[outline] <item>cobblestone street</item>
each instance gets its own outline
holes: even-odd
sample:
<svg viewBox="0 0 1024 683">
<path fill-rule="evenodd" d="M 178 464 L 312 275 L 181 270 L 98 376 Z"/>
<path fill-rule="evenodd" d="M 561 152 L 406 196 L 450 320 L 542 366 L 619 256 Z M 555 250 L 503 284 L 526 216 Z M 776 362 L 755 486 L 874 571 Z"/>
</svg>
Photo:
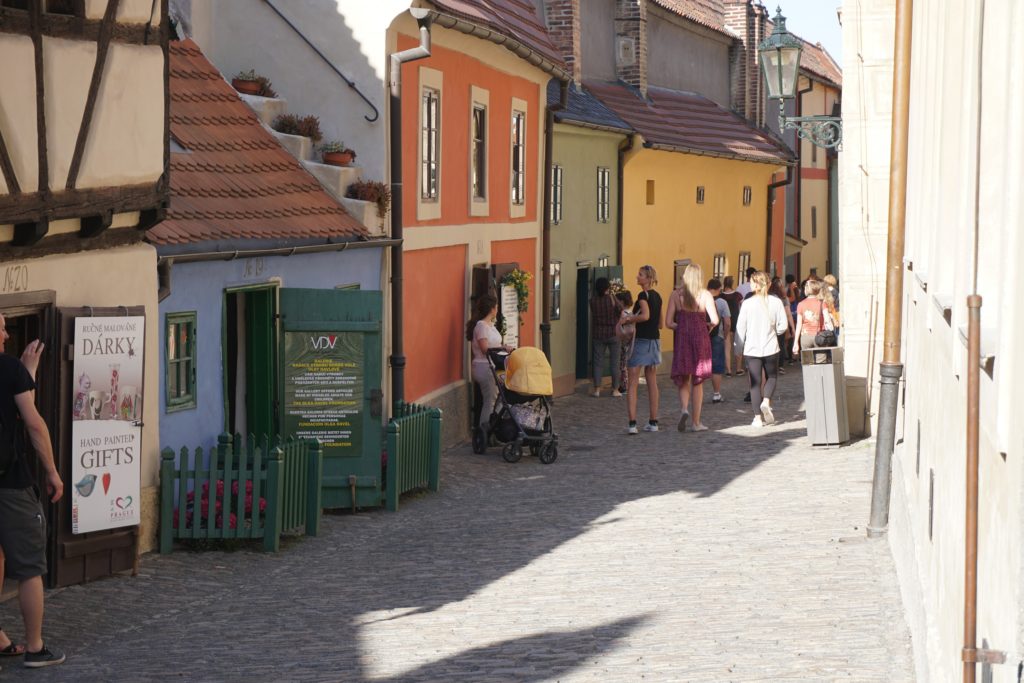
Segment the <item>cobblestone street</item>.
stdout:
<svg viewBox="0 0 1024 683">
<path fill-rule="evenodd" d="M 2 679 L 147 681 L 184 680 L 449 681 L 913 681 L 910 644 L 888 544 L 865 539 L 873 450 L 868 442 L 831 450 L 812 449 L 805 439 L 799 371 L 794 367 L 781 379 L 775 407 L 779 425 L 761 430 L 750 427 L 751 412 L 742 401 L 746 379 L 725 379 L 723 404 L 704 406 L 709 432 L 679 434 L 675 429 L 677 395 L 666 375 L 662 379 L 664 432 L 626 436 L 625 398 L 574 396 L 558 400 L 554 411 L 561 457 L 549 467 L 528 456 L 515 465 L 505 464 L 496 448 L 479 457 L 466 446 L 444 454 L 440 493 L 405 498 L 397 515 L 379 510 L 326 516 L 321 537 L 289 541 L 278 555 L 256 552 L 147 554 L 137 578 L 119 577 L 54 592 L 48 595 L 46 636 L 69 654 L 66 665 L 43 671 L 25 671 L 17 660 L 3 662 Z M 19 641 L 22 633 L 15 600 L 0 605 L 4 626 Z M 646 393 L 642 387 L 640 418 L 646 420 Z"/>
</svg>

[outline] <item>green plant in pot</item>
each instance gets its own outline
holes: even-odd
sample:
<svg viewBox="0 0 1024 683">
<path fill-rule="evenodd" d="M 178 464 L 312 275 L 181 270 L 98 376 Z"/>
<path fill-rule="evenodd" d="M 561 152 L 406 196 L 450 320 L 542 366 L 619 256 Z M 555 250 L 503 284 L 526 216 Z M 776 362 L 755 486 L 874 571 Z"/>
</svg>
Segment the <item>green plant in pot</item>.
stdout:
<svg viewBox="0 0 1024 683">
<path fill-rule="evenodd" d="M 387 215 L 390 207 L 391 199 L 391 195 L 390 188 L 385 183 L 378 181 L 365 181 L 361 180 L 353 183 L 347 188 L 346 197 L 366 201 L 371 201 L 376 203 L 377 207 L 378 216 L 382 218 Z"/>
<path fill-rule="evenodd" d="M 320 145 L 323 163 L 338 166 L 347 166 L 351 164 L 357 156 L 356 152 L 346 146 L 344 142 L 340 141 L 330 141 Z"/>
<path fill-rule="evenodd" d="M 320 129 L 318 117 L 312 115 L 300 116 L 293 114 L 283 114 L 276 117 L 271 124 L 271 128 L 276 131 L 287 134 L 304 136 L 310 138 L 314 144 L 318 143 L 322 138 L 322 133 Z"/>
<path fill-rule="evenodd" d="M 239 72 L 231 81 L 233 87 L 239 92 L 243 94 L 272 98 L 278 96 L 273 89 L 269 79 L 256 73 L 254 69 L 249 70 Z"/>
</svg>

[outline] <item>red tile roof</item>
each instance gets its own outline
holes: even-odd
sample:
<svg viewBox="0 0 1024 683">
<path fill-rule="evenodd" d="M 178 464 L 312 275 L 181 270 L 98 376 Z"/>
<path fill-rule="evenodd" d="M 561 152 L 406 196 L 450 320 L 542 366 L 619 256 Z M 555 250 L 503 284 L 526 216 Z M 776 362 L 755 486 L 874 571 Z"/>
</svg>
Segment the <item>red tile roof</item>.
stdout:
<svg viewBox="0 0 1024 683">
<path fill-rule="evenodd" d="M 800 63 L 801 68 L 839 88 L 842 86 L 842 72 L 831 56 L 820 43 L 812 44 L 802 38 L 803 46 Z"/>
<path fill-rule="evenodd" d="M 725 12 L 722 0 L 653 0 L 654 4 L 668 11 L 692 21 L 700 25 L 733 38 L 737 37 L 725 24 Z"/>
<path fill-rule="evenodd" d="M 585 87 L 604 104 L 635 129 L 643 138 L 646 144 L 665 147 L 681 152 L 775 164 L 792 163 L 795 159 L 790 151 L 766 133 L 751 126 L 741 117 L 719 106 L 712 101 L 698 94 L 653 87 L 648 88 L 648 101 L 643 100 L 636 90 L 624 85 L 585 80 Z"/>
<path fill-rule="evenodd" d="M 560 69 L 568 70 L 559 51 L 551 41 L 542 18 L 537 15 L 535 6 L 531 0 L 432 0 L 432 4 L 441 12 L 491 30 L 508 37 L 518 40 L 531 49 L 537 52 Z"/>
<path fill-rule="evenodd" d="M 171 154 L 171 201 L 166 220 L 149 230 L 146 238 L 157 245 L 182 244 L 225 239 L 338 238 L 348 239 L 366 237 L 368 233 L 264 127 L 193 41 L 187 40 L 170 44 L 170 128 L 173 139 L 187 151 Z"/>
</svg>

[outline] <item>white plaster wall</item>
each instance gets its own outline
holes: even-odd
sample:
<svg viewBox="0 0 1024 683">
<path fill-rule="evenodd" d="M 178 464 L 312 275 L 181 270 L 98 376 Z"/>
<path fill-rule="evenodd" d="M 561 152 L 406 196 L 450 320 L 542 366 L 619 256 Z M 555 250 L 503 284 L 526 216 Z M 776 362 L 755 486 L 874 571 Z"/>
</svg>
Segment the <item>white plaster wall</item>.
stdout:
<svg viewBox="0 0 1024 683">
<path fill-rule="evenodd" d="M 35 79 L 33 65 L 34 55 L 31 39 L 25 36 L 9 35 L 0 35 L 0 65 L 5 65 L 0 70 L 0 127 L 22 192 L 35 192 L 38 188 L 38 161 L 36 140 L 37 136 L 35 98 Z M 7 194 L 9 190 L 0 172 L 0 193 Z M 10 68 L 10 65 L 25 65 L 26 68 Z"/>
<path fill-rule="evenodd" d="M 379 111 L 379 118 L 371 123 L 363 117 L 374 115 L 369 106 L 340 78 L 264 3 L 251 0 L 193 0 L 191 16 L 194 37 L 207 56 L 228 79 L 239 71 L 252 68 L 272 81 L 274 89 L 287 101 L 291 113 L 318 115 L 326 140 L 341 139 L 358 151 L 358 161 L 367 179 L 386 179 L 387 157 L 387 30 L 393 19 L 409 7 L 409 0 L 379 0 L 373 3 L 354 2 L 350 0 L 307 0 L 300 3 L 278 1 L 274 3 L 340 71 L 353 81 Z"/>
<path fill-rule="evenodd" d="M 112 44 L 109 49 L 89 136 L 85 148 L 77 187 L 83 188 L 156 182 L 163 172 L 164 128 L 163 53 L 158 45 L 148 46 Z"/>
<path fill-rule="evenodd" d="M 161 0 L 156 0 L 155 6 L 153 0 L 121 0 L 116 13 L 116 21 L 120 23 L 148 23 L 152 17 L 152 24 L 158 27 L 160 19 Z M 90 19 L 102 19 L 106 10 L 109 0 L 85 0 L 86 17 Z"/>
<path fill-rule="evenodd" d="M 977 645 L 1008 652 L 1008 664 L 978 670 L 982 680 L 1015 682 L 1024 644 L 1024 566 L 1024 524 L 1024 427 L 1019 419 L 1023 374 L 1017 351 L 1024 325 L 1009 279 L 1024 257 L 1024 211 L 1019 194 L 1024 184 L 1024 136 L 1017 122 L 1024 99 L 1024 58 L 1018 38 L 1024 28 L 1024 7 L 1012 0 L 988 0 L 984 19 L 983 82 L 978 81 L 981 19 L 977 4 L 951 5 L 934 0 L 917 0 L 914 12 L 907 206 L 906 263 L 903 348 L 906 390 L 898 431 L 902 438 L 894 454 L 890 536 L 913 637 L 918 680 L 960 680 L 964 606 L 966 398 L 968 358 L 966 350 L 967 296 L 972 290 L 976 183 L 979 189 L 978 291 L 982 296 L 982 351 L 995 357 L 992 372 L 980 376 L 980 476 Z M 871 108 L 881 91 L 866 74 L 879 63 L 868 59 L 871 44 L 893 34 L 892 0 L 862 0 L 845 2 L 843 18 L 847 60 L 844 72 L 844 153 L 841 157 L 842 229 L 847 358 L 870 350 L 870 336 L 846 308 L 865 293 L 850 287 L 851 275 L 863 276 L 868 258 L 884 258 L 885 234 L 870 229 L 889 174 L 879 164 L 859 165 L 881 157 L 889 135 L 868 137 L 864 133 L 884 120 L 888 112 Z M 942 306 L 951 307 L 950 323 L 943 318 Z"/>
<path fill-rule="evenodd" d="M 51 189 L 63 189 L 66 182 L 79 131 L 96 56 L 96 43 L 43 37 L 43 48 L 45 88 L 44 102 L 45 106 L 49 180 Z M 22 104 L 34 114 L 34 99 L 29 99 Z M 31 71 L 31 61 L 26 64 Z M 97 106 L 101 103 L 98 97 Z"/>
</svg>

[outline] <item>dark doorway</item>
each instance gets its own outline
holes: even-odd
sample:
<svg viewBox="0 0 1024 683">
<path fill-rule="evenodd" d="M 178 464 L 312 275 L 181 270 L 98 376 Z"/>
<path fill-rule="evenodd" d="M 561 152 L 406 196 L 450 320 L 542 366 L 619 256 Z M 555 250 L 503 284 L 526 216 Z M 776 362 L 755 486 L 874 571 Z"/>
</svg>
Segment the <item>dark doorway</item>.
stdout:
<svg viewBox="0 0 1024 683">
<path fill-rule="evenodd" d="M 225 430 L 232 434 L 267 436 L 273 439 L 279 432 L 276 417 L 276 399 L 278 344 L 277 321 L 277 288 L 273 286 L 229 291 L 225 294 L 224 394 L 225 398 Z"/>
</svg>

